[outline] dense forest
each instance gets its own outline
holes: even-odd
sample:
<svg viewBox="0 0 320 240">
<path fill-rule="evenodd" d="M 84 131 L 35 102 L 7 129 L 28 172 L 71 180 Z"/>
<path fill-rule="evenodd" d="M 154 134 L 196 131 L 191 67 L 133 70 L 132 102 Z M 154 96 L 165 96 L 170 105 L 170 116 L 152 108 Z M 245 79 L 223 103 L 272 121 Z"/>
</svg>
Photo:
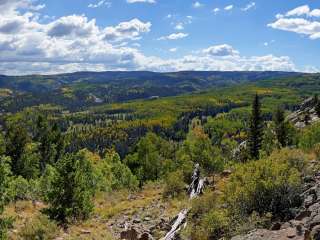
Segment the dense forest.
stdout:
<svg viewBox="0 0 320 240">
<path fill-rule="evenodd" d="M 284 223 L 295 218 L 304 202 L 303 196 L 306 179 L 311 179 L 319 169 L 320 153 L 320 100 L 317 95 L 320 91 L 320 75 L 278 72 L 186 72 L 161 74 L 148 72 L 111 72 L 107 73 L 79 73 L 48 76 L 0 77 L 1 110 L 0 159 L 0 239 L 120 239 L 139 239 L 126 237 L 124 232 L 130 228 L 149 238 L 160 239 L 164 237 L 181 209 L 188 209 L 187 224 L 171 239 L 230 239 L 257 229 L 273 229 L 276 223 Z M 186 188 L 192 180 L 195 165 L 199 167 L 199 175 L 206 179 L 204 189 L 199 197 L 190 200 Z M 308 239 L 317 239 L 313 232 Z"/>
</svg>

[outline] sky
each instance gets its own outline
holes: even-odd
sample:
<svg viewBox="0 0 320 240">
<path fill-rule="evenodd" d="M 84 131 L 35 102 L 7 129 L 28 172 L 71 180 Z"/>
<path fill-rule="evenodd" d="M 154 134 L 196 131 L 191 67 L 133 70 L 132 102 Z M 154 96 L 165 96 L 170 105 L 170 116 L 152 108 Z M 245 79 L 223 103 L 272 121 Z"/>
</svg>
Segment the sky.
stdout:
<svg viewBox="0 0 320 240">
<path fill-rule="evenodd" d="M 11 75 L 40 74 L 50 74 L 81 71 L 99 71 L 120 70 L 137 71 L 142 70 L 164 72 L 189 70 L 246 71 L 287 71 L 320 72 L 320 1 L 316 0 L 163 0 L 0 0 L 0 74 Z"/>
</svg>

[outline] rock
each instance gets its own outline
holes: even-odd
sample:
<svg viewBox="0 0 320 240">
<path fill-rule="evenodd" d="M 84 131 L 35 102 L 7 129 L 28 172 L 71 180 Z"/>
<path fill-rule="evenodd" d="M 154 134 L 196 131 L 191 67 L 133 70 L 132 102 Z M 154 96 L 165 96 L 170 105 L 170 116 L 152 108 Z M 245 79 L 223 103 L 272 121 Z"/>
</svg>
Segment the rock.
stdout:
<svg viewBox="0 0 320 240">
<path fill-rule="evenodd" d="M 290 229 L 287 229 L 287 237 L 290 238 L 294 238 L 297 234 L 296 233 L 296 229 L 292 228 L 288 228 Z"/>
<path fill-rule="evenodd" d="M 311 230 L 314 226 L 320 225 L 320 215 L 316 215 L 314 216 L 308 221 L 308 225 Z"/>
<path fill-rule="evenodd" d="M 137 218 L 133 220 L 133 223 L 141 223 L 141 220 Z"/>
<path fill-rule="evenodd" d="M 144 233 L 140 236 L 139 240 L 152 240 L 153 239 L 151 235 L 148 233 Z"/>
<path fill-rule="evenodd" d="M 138 240 L 138 233 L 133 227 L 132 229 L 125 231 L 121 232 L 120 235 L 120 239 L 125 240 Z"/>
<path fill-rule="evenodd" d="M 151 221 L 151 218 L 150 217 L 146 217 L 145 216 L 144 221 Z"/>
<path fill-rule="evenodd" d="M 312 229 L 312 230 L 310 234 L 310 238 L 313 240 L 320 240 L 320 225 L 316 226 Z"/>
<path fill-rule="evenodd" d="M 275 223 L 271 226 L 270 230 L 274 230 L 272 231 L 276 230 L 280 230 L 281 228 L 281 223 L 277 222 Z"/>
<path fill-rule="evenodd" d="M 314 212 L 315 212 L 319 209 L 320 211 L 320 203 L 318 202 L 316 203 L 315 203 L 309 206 L 308 209 L 309 211 Z"/>
<path fill-rule="evenodd" d="M 308 195 L 306 199 L 304 201 L 304 206 L 307 208 L 313 204 L 314 203 L 315 203 L 314 195 Z"/>
<path fill-rule="evenodd" d="M 311 213 L 311 211 L 303 211 L 299 213 L 295 218 L 295 220 L 299 220 L 300 221 L 305 218 L 308 217 L 310 217 Z"/>
<path fill-rule="evenodd" d="M 80 234 L 91 234 L 91 232 L 92 231 L 83 229 L 79 231 L 82 233 Z"/>
</svg>

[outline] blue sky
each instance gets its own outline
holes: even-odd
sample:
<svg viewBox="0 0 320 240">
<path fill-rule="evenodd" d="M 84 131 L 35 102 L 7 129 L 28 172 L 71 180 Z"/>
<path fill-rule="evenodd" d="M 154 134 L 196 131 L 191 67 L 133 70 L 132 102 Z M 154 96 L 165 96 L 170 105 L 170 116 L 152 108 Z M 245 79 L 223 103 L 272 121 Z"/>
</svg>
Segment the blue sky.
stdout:
<svg viewBox="0 0 320 240">
<path fill-rule="evenodd" d="M 197 1 L 185 0 L 18 0 L 0 0 L 0 74 L 19 75 L 33 73 L 55 73 L 88 70 L 94 71 L 115 70 L 140 70 L 163 71 L 196 70 L 275 70 L 315 72 L 320 70 L 319 56 L 320 50 L 320 2 L 312 0 L 307 1 L 297 0 L 284 1 L 274 0 L 201 0 Z"/>
</svg>

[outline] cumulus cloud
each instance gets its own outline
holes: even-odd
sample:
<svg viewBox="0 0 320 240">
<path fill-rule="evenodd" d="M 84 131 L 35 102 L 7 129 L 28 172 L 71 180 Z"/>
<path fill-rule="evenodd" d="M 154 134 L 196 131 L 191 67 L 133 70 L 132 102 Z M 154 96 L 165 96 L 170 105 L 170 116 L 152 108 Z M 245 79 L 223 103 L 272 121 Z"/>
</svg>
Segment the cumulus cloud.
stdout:
<svg viewBox="0 0 320 240">
<path fill-rule="evenodd" d="M 320 9 L 317 9 L 311 10 L 309 6 L 307 5 L 302 5 L 304 6 L 300 6 L 292 10 L 288 11 L 285 15 L 286 17 L 297 16 L 302 16 L 304 15 L 310 17 L 320 17 Z"/>
<path fill-rule="evenodd" d="M 85 16 L 74 15 L 62 17 L 44 24 L 39 22 L 36 14 L 32 13 L 30 2 L 26 1 L 21 5 L 23 1 L 7 0 L 0 0 L 0 5 L 12 10 L 10 13 L 0 14 L 0 74 L 16 75 L 37 73 L 47 74 L 78 71 L 133 70 L 167 71 L 190 70 L 296 70 L 295 66 L 288 57 L 271 55 L 248 57 L 240 55 L 239 51 L 229 45 L 224 44 L 209 47 L 179 58 L 172 58 L 166 59 L 154 56 L 147 56 L 138 49 L 139 45 L 131 41 L 141 38 L 142 34 L 151 31 L 151 23 L 136 19 L 103 28 L 96 25 L 96 21 Z M 162 38 L 172 40 L 188 37 L 188 33 L 175 33 Z M 171 47 L 170 52 L 174 52 L 178 50 Z M 24 11 L 18 9 L 23 7 Z"/>
<path fill-rule="evenodd" d="M 175 33 L 165 36 L 163 36 L 157 39 L 160 40 L 176 40 L 188 37 L 190 35 L 186 33 Z"/>
<path fill-rule="evenodd" d="M 138 19 L 135 18 L 130 21 L 126 22 L 123 22 L 118 25 L 114 27 L 108 27 L 104 29 L 105 34 L 104 39 L 110 41 L 120 41 L 128 39 L 131 40 L 137 40 L 141 38 L 141 34 L 150 32 L 150 31 L 152 24 L 149 22 L 143 22 Z"/>
<path fill-rule="evenodd" d="M 222 56 L 220 57 L 227 56 L 234 56 L 239 55 L 239 52 L 236 50 L 231 46 L 227 44 L 224 44 L 220 45 L 212 46 L 206 49 L 202 50 L 202 52 L 210 56 Z"/>
<path fill-rule="evenodd" d="M 22 8 L 26 10 L 34 11 L 38 11 L 44 8 L 45 6 L 45 4 L 37 4 L 37 1 L 35 0 L 0 0 L 0 11 L 1 15 L 9 15 L 14 13 L 18 9 Z"/>
<path fill-rule="evenodd" d="M 320 16 L 320 9 L 311 10 L 308 5 L 303 5 L 287 12 L 288 13 L 282 14 L 276 14 L 276 20 L 272 23 L 268 24 L 269 27 L 285 31 L 293 32 L 309 36 L 310 39 L 320 39 L 320 21 L 313 19 Z"/>
<path fill-rule="evenodd" d="M 256 3 L 255 2 L 251 2 L 249 3 L 243 8 L 240 9 L 243 11 L 247 11 L 255 7 L 256 5 Z"/>
<path fill-rule="evenodd" d="M 83 16 L 72 15 L 70 16 L 62 17 L 48 25 L 48 35 L 52 37 L 62 37 L 66 36 L 79 37 L 88 37 L 89 35 L 93 34 L 98 31 L 95 20 L 94 19 L 90 21 L 85 17 Z"/>
<path fill-rule="evenodd" d="M 131 3 L 129 4 L 134 3 L 152 3 L 153 4 L 157 2 L 154 0 L 127 0 L 127 3 Z"/>
</svg>

